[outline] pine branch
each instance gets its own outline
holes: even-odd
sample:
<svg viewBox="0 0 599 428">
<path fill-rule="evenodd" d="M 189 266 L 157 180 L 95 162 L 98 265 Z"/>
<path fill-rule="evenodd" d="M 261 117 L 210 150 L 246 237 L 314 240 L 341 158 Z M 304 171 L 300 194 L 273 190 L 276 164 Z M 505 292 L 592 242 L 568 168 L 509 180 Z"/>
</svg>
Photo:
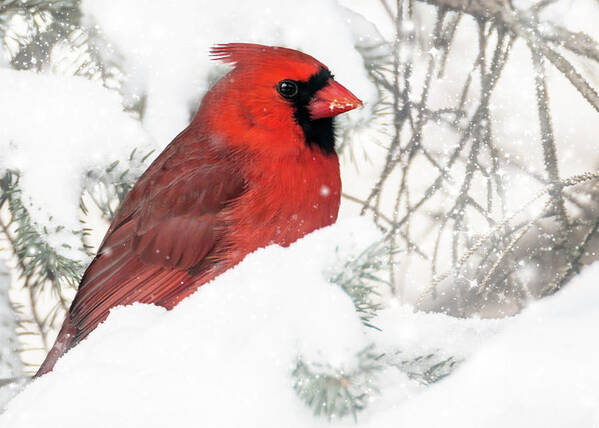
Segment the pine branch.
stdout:
<svg viewBox="0 0 599 428">
<path fill-rule="evenodd" d="M 357 422 L 357 414 L 366 407 L 369 398 L 379 391 L 374 385 L 375 375 L 382 367 L 378 360 L 380 356 L 373 353 L 372 347 L 367 347 L 356 356 L 358 363 L 356 369 L 349 372 L 333 369 L 326 364 L 310 363 L 299 360 L 292 374 L 294 378 L 294 388 L 299 396 L 314 412 L 316 416 L 325 415 L 329 420 L 341 418 L 350 413 Z"/>
<path fill-rule="evenodd" d="M 546 41 L 553 43 L 572 52 L 590 59 L 599 63 L 599 43 L 583 32 L 573 32 L 563 27 L 550 22 L 543 22 L 543 25 L 539 27 L 541 37 Z"/>
<path fill-rule="evenodd" d="M 484 20 L 490 20 L 501 19 L 506 12 L 507 5 L 509 4 L 508 0 L 426 0 L 419 0 L 421 1 L 439 7 L 468 14 Z"/>
<path fill-rule="evenodd" d="M 351 298 L 362 321 L 366 326 L 376 328 L 370 323 L 380 308 L 380 304 L 375 301 L 378 296 L 377 288 L 381 285 L 389 286 L 388 282 L 379 277 L 380 273 L 389 268 L 386 256 L 390 250 L 387 242 L 383 240 L 373 244 L 356 257 L 346 262 L 341 270 L 332 277 L 331 282 L 339 285 Z"/>
<path fill-rule="evenodd" d="M 85 185 L 86 192 L 90 197 L 93 202 L 100 210 L 103 216 L 107 221 L 111 221 L 115 214 L 119 206 L 131 189 L 143 171 L 147 166 L 147 160 L 154 152 L 154 150 L 141 154 L 135 148 L 129 156 L 126 162 L 116 161 L 112 163 L 104 169 L 98 171 L 94 170 L 87 172 L 87 181 Z M 83 212 L 87 212 L 87 208 L 81 200 Z"/>
<path fill-rule="evenodd" d="M 11 302 L 9 296 L 9 290 L 11 283 L 10 273 L 6 269 L 3 260 L 0 260 L 0 413 L 6 401 L 2 401 L 9 395 L 3 387 L 6 378 L 17 377 L 22 376 L 22 366 L 17 349 L 18 348 L 17 339 L 18 316 L 15 306 Z"/>
<path fill-rule="evenodd" d="M 21 192 L 18 185 L 18 175 L 9 170 L 0 181 L 0 209 L 6 205 L 10 218 L 9 222 L 0 221 L 0 232 L 4 235 L 15 258 L 20 276 L 24 279 L 24 287 L 28 289 L 34 323 L 45 347 L 48 345 L 46 337 L 49 326 L 42 314 L 38 313 L 36 305 L 38 294 L 49 285 L 64 310 L 68 306 L 63 293 L 66 288 L 75 288 L 78 284 L 83 268 L 82 263 L 64 256 L 47 241 L 47 231 L 40 232 L 32 220 L 21 198 Z"/>
<path fill-rule="evenodd" d="M 533 204 L 546 195 L 551 193 L 554 188 L 554 184 L 549 184 L 530 199 L 520 208 L 504 219 L 499 223 L 489 232 L 479 237 L 476 241 L 463 255 L 458 262 L 453 268 L 434 278 L 431 283 L 420 295 L 418 299 L 418 304 L 422 303 L 427 294 L 432 292 L 438 284 L 445 280 L 451 275 L 457 275 L 468 260 L 488 241 L 498 234 L 501 234 L 504 230 L 513 220 L 517 216 L 523 213 Z M 591 181 L 599 180 L 599 172 L 588 172 L 583 174 L 560 180 L 561 187 L 569 187 L 574 186 Z M 526 223 L 524 227 L 527 231 L 532 224 L 542 218 L 546 211 L 548 203 L 538 216 L 534 217 L 532 221 Z M 516 238 L 511 240 L 505 251 L 510 252 L 515 242 L 520 239 L 521 235 L 516 235 Z M 523 230 L 520 226 L 512 229 L 512 233 Z M 499 257 L 503 259 L 507 253 L 501 252 Z M 490 270 L 495 271 L 498 266 L 494 266 Z M 491 277 L 488 273 L 486 276 Z M 585 241 L 590 238 L 589 236 Z"/>
<path fill-rule="evenodd" d="M 599 95 L 595 89 L 575 68 L 567 59 L 547 45 L 547 40 L 560 45 L 573 52 L 583 55 L 598 61 L 598 43 L 584 33 L 574 33 L 550 23 L 546 24 L 538 20 L 539 7 L 524 11 L 514 9 L 508 0 L 420 0 L 437 6 L 441 8 L 458 11 L 471 15 L 480 20 L 494 22 L 512 32 L 530 43 L 560 71 L 595 109 L 599 111 Z"/>
<path fill-rule="evenodd" d="M 427 386 L 437 382 L 452 374 L 454 370 L 458 367 L 461 361 L 453 357 L 443 357 L 435 353 L 419 356 L 412 358 L 402 358 L 402 353 L 399 351 L 390 357 L 383 358 L 387 364 L 395 367 L 407 375 L 410 379 L 414 380 L 423 385 Z"/>
<path fill-rule="evenodd" d="M 48 62 L 51 50 L 57 42 L 66 38 L 70 32 L 79 25 L 81 16 L 78 0 L 64 1 L 30 0 L 26 1 L 12 0 L 0 1 L 0 37 L 9 39 L 12 45 L 16 47 L 16 51 L 10 52 L 11 64 L 18 69 L 41 69 L 42 65 Z M 12 28 L 10 24 L 12 19 L 16 15 L 21 16 L 21 22 L 26 24 L 26 30 Z"/>
</svg>

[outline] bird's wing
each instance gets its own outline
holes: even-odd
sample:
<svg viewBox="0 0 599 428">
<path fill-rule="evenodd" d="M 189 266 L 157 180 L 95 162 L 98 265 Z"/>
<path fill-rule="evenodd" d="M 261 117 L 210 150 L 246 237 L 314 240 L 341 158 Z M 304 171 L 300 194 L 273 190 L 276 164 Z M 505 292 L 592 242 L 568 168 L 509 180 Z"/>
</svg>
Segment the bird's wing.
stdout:
<svg viewBox="0 0 599 428">
<path fill-rule="evenodd" d="M 209 265 L 208 255 L 216 250 L 224 227 L 222 211 L 244 192 L 245 183 L 241 175 L 227 158 L 206 150 L 194 150 L 183 142 L 175 140 L 144 174 L 126 198 L 112 223 L 96 257 L 86 271 L 69 312 L 70 321 L 77 329 L 77 335 L 70 344 L 71 348 L 104 320 L 112 307 L 136 302 L 155 303 L 169 306 L 165 302 L 178 289 L 189 287 L 190 278 L 188 268 Z"/>
</svg>

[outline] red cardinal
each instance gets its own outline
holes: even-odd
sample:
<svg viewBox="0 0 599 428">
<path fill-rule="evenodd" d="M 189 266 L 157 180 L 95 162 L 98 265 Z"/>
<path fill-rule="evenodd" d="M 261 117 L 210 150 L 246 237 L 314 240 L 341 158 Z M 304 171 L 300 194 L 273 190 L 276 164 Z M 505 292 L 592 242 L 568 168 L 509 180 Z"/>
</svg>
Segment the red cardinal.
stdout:
<svg viewBox="0 0 599 428">
<path fill-rule="evenodd" d="M 309 55 L 286 48 L 237 43 L 215 46 L 211 52 L 213 57 L 236 66 L 205 95 L 197 113 L 189 126 L 176 137 L 144 173 L 127 196 L 111 224 L 95 258 L 86 271 L 54 345 L 36 375 L 40 376 L 52 370 L 57 359 L 82 340 L 105 319 L 112 307 L 137 302 L 152 303 L 171 309 L 200 286 L 237 264 L 250 252 L 273 243 L 286 246 L 316 229 L 332 224 L 337 218 L 341 189 L 338 159 L 335 151 L 334 116 L 361 106 L 361 101 L 335 80 L 327 67 Z"/>
</svg>

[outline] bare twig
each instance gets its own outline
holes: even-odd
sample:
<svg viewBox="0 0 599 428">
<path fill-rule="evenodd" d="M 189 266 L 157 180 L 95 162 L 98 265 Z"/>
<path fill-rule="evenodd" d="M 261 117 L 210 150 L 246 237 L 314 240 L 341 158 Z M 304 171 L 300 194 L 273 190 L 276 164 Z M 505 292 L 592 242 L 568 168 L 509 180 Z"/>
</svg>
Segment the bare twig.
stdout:
<svg viewBox="0 0 599 428">
<path fill-rule="evenodd" d="M 561 230 L 566 231 L 569 225 L 563 197 L 561 190 L 557 161 L 557 156 L 549 108 L 549 103 L 542 55 L 534 46 L 529 45 L 532 55 L 535 74 L 535 84 L 537 103 L 541 133 L 541 140 L 544 158 L 544 163 L 548 178 L 553 187 L 551 192 L 553 208 L 558 213 L 558 219 L 561 224 Z"/>
</svg>

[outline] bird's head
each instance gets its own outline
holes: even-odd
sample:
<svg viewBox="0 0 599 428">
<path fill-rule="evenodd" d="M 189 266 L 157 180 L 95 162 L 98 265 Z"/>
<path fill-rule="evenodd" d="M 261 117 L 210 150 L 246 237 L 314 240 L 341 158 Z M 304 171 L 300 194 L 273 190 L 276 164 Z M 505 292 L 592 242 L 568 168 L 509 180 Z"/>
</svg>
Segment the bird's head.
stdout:
<svg viewBox="0 0 599 428">
<path fill-rule="evenodd" d="M 339 114 L 360 107 L 363 103 L 348 90 L 336 81 L 328 68 L 313 57 L 298 51 L 286 48 L 240 43 L 216 45 L 211 51 L 213 58 L 232 64 L 236 67 L 225 77 L 218 82 L 206 96 L 204 104 L 222 107 L 221 116 L 211 118 L 239 131 L 258 132 L 262 131 L 281 132 L 281 138 L 268 139 L 266 144 L 282 144 L 285 140 L 284 133 L 292 129 L 304 145 L 318 146 L 326 152 L 334 153 L 334 136 L 333 118 Z"/>
</svg>

